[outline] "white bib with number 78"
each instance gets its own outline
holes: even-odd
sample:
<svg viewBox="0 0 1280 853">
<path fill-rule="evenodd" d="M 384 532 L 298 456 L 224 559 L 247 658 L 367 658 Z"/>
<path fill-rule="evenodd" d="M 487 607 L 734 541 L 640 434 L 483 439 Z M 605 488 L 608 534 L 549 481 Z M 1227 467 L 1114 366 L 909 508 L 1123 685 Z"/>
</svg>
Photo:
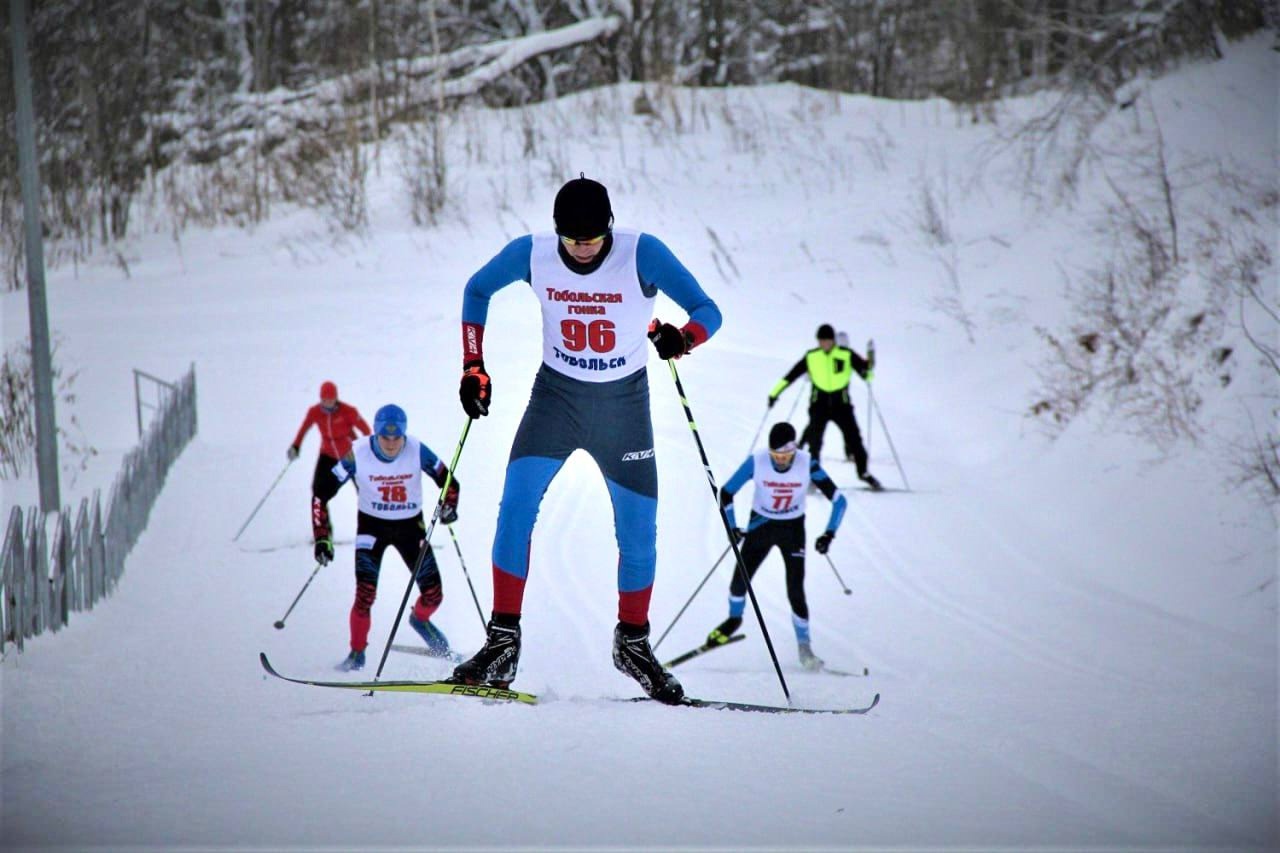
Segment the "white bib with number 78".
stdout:
<svg viewBox="0 0 1280 853">
<path fill-rule="evenodd" d="M 354 475 L 358 494 L 359 511 L 376 518 L 394 520 L 415 517 L 422 509 L 423 498 L 420 441 L 416 438 L 407 435 L 403 447 L 394 460 L 384 461 L 374 453 L 370 442 L 377 439 L 358 441 L 353 449 L 356 470 Z"/>
</svg>

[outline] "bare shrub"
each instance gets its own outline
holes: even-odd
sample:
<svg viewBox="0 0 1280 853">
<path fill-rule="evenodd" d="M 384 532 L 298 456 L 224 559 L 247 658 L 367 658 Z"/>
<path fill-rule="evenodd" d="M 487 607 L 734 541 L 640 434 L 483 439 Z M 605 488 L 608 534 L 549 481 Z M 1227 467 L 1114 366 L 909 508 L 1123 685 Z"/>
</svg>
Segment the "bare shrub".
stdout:
<svg viewBox="0 0 1280 853">
<path fill-rule="evenodd" d="M 444 150 L 444 135 L 441 125 L 442 119 L 438 113 L 432 112 L 423 122 L 410 125 L 403 137 L 401 155 L 399 160 L 401 173 L 409 200 L 412 221 L 419 226 L 434 225 L 447 200 L 447 163 Z"/>
<path fill-rule="evenodd" d="M 976 324 L 966 306 L 960 277 L 960 255 L 952 224 L 951 183 L 948 172 L 944 169 L 936 182 L 925 174 L 919 180 L 913 206 L 910 212 L 910 226 L 916 239 L 943 272 L 943 286 L 930 299 L 933 308 L 960 325 L 970 343 L 976 342 Z"/>
<path fill-rule="evenodd" d="M 34 470 L 36 458 L 35 389 L 30 344 L 26 340 L 6 351 L 0 364 L 0 480 L 17 479 Z M 77 372 L 64 376 L 56 360 L 56 342 L 52 354 L 52 375 L 58 424 L 56 432 L 61 444 L 60 458 L 65 469 L 69 460 L 75 467 L 71 470 L 84 470 L 98 451 L 87 442 L 73 409 L 76 399 L 74 388 Z"/>
<path fill-rule="evenodd" d="M 1177 186 L 1162 165 L 1150 174 L 1158 186 L 1146 203 L 1135 203 L 1112 181 L 1116 199 L 1096 227 L 1112 241 L 1110 257 L 1069 284 L 1067 296 L 1074 312 L 1067 329 L 1037 329 L 1048 350 L 1040 368 L 1041 385 L 1030 411 L 1055 435 L 1088 409 L 1098 409 L 1127 423 L 1134 432 L 1167 452 L 1181 443 L 1199 444 L 1211 438 L 1225 453 L 1232 484 L 1252 488 L 1272 503 L 1280 503 L 1280 468 L 1275 435 L 1207 422 L 1202 412 L 1207 402 L 1233 388 L 1234 404 L 1242 406 L 1251 425 L 1258 410 L 1273 418 L 1280 414 L 1280 298 L 1267 284 L 1274 272 L 1273 239 L 1280 222 L 1280 191 L 1274 177 L 1250 178 L 1216 164 L 1188 177 L 1188 185 L 1209 186 L 1210 203 L 1184 223 L 1175 216 Z M 1178 235 L 1191 250 L 1177 255 Z M 1232 384 L 1239 374 L 1248 380 L 1237 391 Z"/>
</svg>

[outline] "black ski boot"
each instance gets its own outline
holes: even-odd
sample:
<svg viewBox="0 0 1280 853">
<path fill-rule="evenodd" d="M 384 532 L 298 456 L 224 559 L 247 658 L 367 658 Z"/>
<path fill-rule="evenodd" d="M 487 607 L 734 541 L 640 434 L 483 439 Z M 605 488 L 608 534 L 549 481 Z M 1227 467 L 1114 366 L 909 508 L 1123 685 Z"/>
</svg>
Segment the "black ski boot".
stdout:
<svg viewBox="0 0 1280 853">
<path fill-rule="evenodd" d="M 707 636 L 706 644 L 710 646 L 713 645 L 722 645 L 728 643 L 733 634 L 742 626 L 742 618 L 731 616 L 724 621 Z"/>
<path fill-rule="evenodd" d="M 864 482 L 870 490 L 878 492 L 879 491 L 883 491 L 883 487 L 879 480 L 873 475 L 868 472 L 864 472 L 858 475 L 860 480 Z"/>
<path fill-rule="evenodd" d="M 655 658 L 648 640 L 650 628 L 647 622 L 641 627 L 620 622 L 615 629 L 613 649 L 613 661 L 617 669 L 635 679 L 651 698 L 667 704 L 678 704 L 684 696 L 683 688 L 676 678 Z"/>
<path fill-rule="evenodd" d="M 511 624 L 501 624 L 494 618 L 487 625 L 488 633 L 486 643 L 474 656 L 456 667 L 449 681 L 469 685 L 485 685 L 506 689 L 516 676 L 520 649 L 521 631 L 517 620 Z"/>
</svg>

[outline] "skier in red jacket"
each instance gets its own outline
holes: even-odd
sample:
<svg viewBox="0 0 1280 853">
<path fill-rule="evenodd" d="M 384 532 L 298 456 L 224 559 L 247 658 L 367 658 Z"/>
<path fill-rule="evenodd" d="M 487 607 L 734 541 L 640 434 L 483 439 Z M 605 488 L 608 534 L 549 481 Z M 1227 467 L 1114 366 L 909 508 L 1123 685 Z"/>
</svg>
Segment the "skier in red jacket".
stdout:
<svg viewBox="0 0 1280 853">
<path fill-rule="evenodd" d="M 332 533 L 327 503 L 337 492 L 341 484 L 331 471 L 340 460 L 349 456 L 358 429 L 363 435 L 371 435 L 371 429 L 355 407 L 339 400 L 336 384 L 326 380 L 320 387 L 320 402 L 310 407 L 304 420 L 287 452 L 289 460 L 297 459 L 304 436 L 313 424 L 319 429 L 321 444 L 312 483 L 311 513 L 316 561 L 326 565 L 333 557 Z"/>
</svg>

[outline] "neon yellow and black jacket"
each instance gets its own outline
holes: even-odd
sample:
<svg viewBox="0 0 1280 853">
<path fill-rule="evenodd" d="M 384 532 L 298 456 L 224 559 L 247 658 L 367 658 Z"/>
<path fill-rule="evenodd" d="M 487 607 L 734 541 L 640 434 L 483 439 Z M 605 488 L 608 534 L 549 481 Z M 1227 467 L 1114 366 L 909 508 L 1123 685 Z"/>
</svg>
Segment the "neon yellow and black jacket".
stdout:
<svg viewBox="0 0 1280 853">
<path fill-rule="evenodd" d="M 847 347 L 835 346 L 827 353 L 819 347 L 811 348 L 784 377 L 777 382 L 768 395 L 774 400 L 794 381 L 807 373 L 816 393 L 837 394 L 846 390 L 854 373 L 866 379 L 869 367 L 867 361 Z"/>
</svg>

